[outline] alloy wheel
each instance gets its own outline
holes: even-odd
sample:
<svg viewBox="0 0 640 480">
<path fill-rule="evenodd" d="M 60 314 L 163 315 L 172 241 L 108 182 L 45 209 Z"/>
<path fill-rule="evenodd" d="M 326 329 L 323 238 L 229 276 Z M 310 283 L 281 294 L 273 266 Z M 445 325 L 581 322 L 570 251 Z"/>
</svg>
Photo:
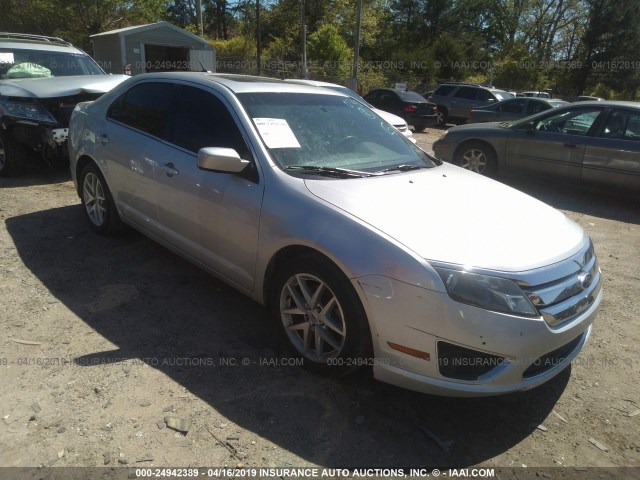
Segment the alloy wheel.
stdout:
<svg viewBox="0 0 640 480">
<path fill-rule="evenodd" d="M 486 168 L 487 164 L 487 157 L 483 151 L 475 148 L 473 148 L 466 151 L 462 157 L 460 167 L 470 170 L 477 173 L 483 173 Z"/>
<path fill-rule="evenodd" d="M 96 174 L 91 172 L 86 175 L 85 176 L 83 184 L 83 202 L 88 216 L 93 224 L 99 227 L 104 224 L 107 212 L 107 202 L 101 180 Z"/>
<path fill-rule="evenodd" d="M 315 362 L 325 363 L 328 358 L 337 357 L 343 349 L 346 337 L 346 325 L 344 312 L 336 296 L 326 283 L 316 276 L 305 273 L 299 273 L 290 277 L 282 288 L 280 296 L 280 316 L 286 333 L 296 350 L 306 358 Z"/>
</svg>

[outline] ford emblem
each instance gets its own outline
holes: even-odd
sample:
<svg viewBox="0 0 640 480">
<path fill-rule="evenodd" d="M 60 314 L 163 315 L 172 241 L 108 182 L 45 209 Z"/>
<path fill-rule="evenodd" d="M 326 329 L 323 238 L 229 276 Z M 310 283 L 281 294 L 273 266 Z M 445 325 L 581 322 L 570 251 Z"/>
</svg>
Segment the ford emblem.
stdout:
<svg viewBox="0 0 640 480">
<path fill-rule="evenodd" d="M 580 286 L 583 290 L 586 289 L 592 284 L 593 280 L 593 276 L 592 274 L 587 272 L 582 274 L 578 276 L 578 281 Z"/>
</svg>

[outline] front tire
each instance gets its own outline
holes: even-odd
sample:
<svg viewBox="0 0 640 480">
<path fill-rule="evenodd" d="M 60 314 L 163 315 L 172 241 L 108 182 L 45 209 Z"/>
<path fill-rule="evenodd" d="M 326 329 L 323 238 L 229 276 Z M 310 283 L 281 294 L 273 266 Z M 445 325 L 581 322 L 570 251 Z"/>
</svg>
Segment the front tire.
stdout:
<svg viewBox="0 0 640 480">
<path fill-rule="evenodd" d="M 96 164 L 90 163 L 82 171 L 80 178 L 81 198 L 86 218 L 91 229 L 95 232 L 102 235 L 109 235 L 119 231 L 122 227 L 122 222 L 117 211 L 112 195 L 102 174 Z"/>
<path fill-rule="evenodd" d="M 460 147 L 456 154 L 456 163 L 461 167 L 488 177 L 495 177 L 497 172 L 497 160 L 494 152 L 490 146 L 482 142 L 467 142 Z"/>
<path fill-rule="evenodd" d="M 277 324 L 285 342 L 294 355 L 304 360 L 305 366 L 321 373 L 337 376 L 343 375 L 365 364 L 365 360 L 371 351 L 371 335 L 366 315 L 359 299 L 351 284 L 344 274 L 328 260 L 312 255 L 306 255 L 289 260 L 276 274 L 271 291 L 269 303 L 272 317 Z"/>
<path fill-rule="evenodd" d="M 15 176 L 24 172 L 28 156 L 27 149 L 13 138 L 10 131 L 4 130 L 0 130 L 0 176 L 4 177 Z"/>
</svg>

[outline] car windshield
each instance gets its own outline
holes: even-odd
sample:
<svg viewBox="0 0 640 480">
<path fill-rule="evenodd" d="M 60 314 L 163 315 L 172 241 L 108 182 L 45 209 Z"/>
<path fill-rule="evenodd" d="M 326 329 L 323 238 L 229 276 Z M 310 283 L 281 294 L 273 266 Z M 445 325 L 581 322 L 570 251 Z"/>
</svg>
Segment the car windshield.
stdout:
<svg viewBox="0 0 640 480">
<path fill-rule="evenodd" d="M 501 101 L 506 99 L 513 98 L 513 95 L 505 91 L 493 91 L 493 93 L 498 100 L 499 101 Z"/>
<path fill-rule="evenodd" d="M 238 94 L 238 98 L 253 121 L 271 155 L 278 165 L 285 170 L 303 172 L 302 167 L 313 167 L 304 172 L 342 169 L 363 174 L 395 173 L 420 168 L 430 168 L 439 164 L 416 146 L 397 130 L 382 120 L 360 102 L 344 96 L 322 94 L 257 92 Z"/>
<path fill-rule="evenodd" d="M 76 53 L 54 52 L 42 50 L 0 48 L 0 78 L 7 79 L 50 77 L 82 75 L 103 75 L 104 73 L 100 68 L 91 58 L 84 54 Z"/>
</svg>

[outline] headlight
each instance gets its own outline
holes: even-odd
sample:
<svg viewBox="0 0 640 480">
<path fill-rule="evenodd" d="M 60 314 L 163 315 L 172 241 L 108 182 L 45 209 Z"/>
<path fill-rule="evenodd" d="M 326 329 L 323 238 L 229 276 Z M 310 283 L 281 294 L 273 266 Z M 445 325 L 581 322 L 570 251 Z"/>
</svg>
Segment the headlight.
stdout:
<svg viewBox="0 0 640 480">
<path fill-rule="evenodd" d="M 439 140 L 444 140 L 448 133 L 448 130 L 445 130 L 441 135 L 439 138 Z"/>
<path fill-rule="evenodd" d="M 45 122 L 55 124 L 59 123 L 43 105 L 28 103 L 24 103 L 4 101 L 0 103 L 0 111 L 3 115 L 20 119 L 30 120 L 40 122 Z"/>
<path fill-rule="evenodd" d="M 444 283 L 449 295 L 453 300 L 488 310 L 530 317 L 536 317 L 540 315 L 527 297 L 516 283 L 507 279 L 442 268 L 434 267 Z"/>
</svg>

